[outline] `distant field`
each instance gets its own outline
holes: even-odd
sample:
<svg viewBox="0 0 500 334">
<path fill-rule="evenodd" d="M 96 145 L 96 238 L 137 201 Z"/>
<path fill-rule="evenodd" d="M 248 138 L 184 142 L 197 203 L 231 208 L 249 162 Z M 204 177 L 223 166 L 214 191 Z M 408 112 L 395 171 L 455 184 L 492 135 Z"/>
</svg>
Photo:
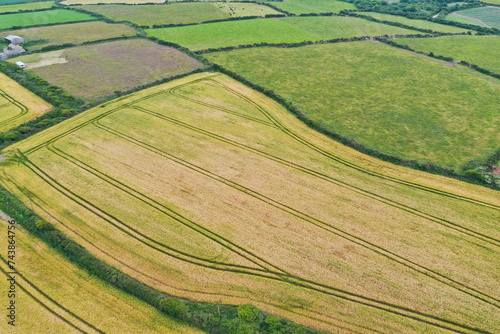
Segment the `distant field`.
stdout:
<svg viewBox="0 0 500 334">
<path fill-rule="evenodd" d="M 18 35 L 23 37 L 27 43 L 24 47 L 30 51 L 37 50 L 50 45 L 59 45 L 67 43 L 79 44 L 90 41 L 126 36 L 133 36 L 137 34 L 136 30 L 129 26 L 122 24 L 111 24 L 100 21 L 92 21 L 79 23 L 29 28 L 15 30 L 11 30 L 0 32 L 0 38 L 10 35 Z"/>
<path fill-rule="evenodd" d="M 5 320 L 0 323 L 0 332 L 5 333 L 46 333 L 57 334 L 80 333 L 144 333 L 145 324 L 147 324 L 147 333 L 162 333 L 171 334 L 178 333 L 201 334 L 202 332 L 175 321 L 143 302 L 90 275 L 70 262 L 17 224 L 15 232 L 16 250 L 16 268 L 22 275 L 17 275 L 17 289 L 16 303 L 18 314 L 24 312 L 25 316 L 19 316 L 14 332 L 9 330 Z M 3 284 L 0 284 L 0 293 L 7 301 L 8 289 L 5 272 L 10 272 L 6 263 L 8 259 L 5 252 L 0 257 L 0 274 Z M 7 249 L 9 239 L 5 237 L 0 242 L 1 249 Z M 0 218 L 0 228 L 7 232 L 7 222 Z"/>
<path fill-rule="evenodd" d="M 22 3 L 36 2 L 36 0 L 0 0 L 0 5 L 6 5 Z"/>
<path fill-rule="evenodd" d="M 214 5 L 222 11 L 227 14 L 231 17 L 258 16 L 264 16 L 270 14 L 281 14 L 281 13 L 267 6 L 262 5 L 258 4 L 246 3 L 217 2 L 216 2 L 213 2 Z"/>
<path fill-rule="evenodd" d="M 500 36 L 488 35 L 490 36 L 445 36 L 434 38 L 416 38 L 398 39 L 397 43 L 408 45 L 417 50 L 427 52 L 433 52 L 437 55 L 441 55 L 451 57 L 457 60 L 463 60 L 487 69 L 496 73 L 500 73 L 500 59 L 498 55 L 500 55 Z"/>
<path fill-rule="evenodd" d="M 484 7 L 464 10 L 452 13 L 446 16 L 446 19 L 449 20 L 463 23 L 472 24 L 500 29 L 500 8 L 496 7 L 491 6 L 487 7 Z"/>
<path fill-rule="evenodd" d="M 136 4 L 159 3 L 165 3 L 165 0 L 65 0 L 60 3 L 64 5 L 91 4 L 98 4 L 102 3 L 107 4 Z M 198 2 L 220 2 L 220 0 L 204 0 L 202 1 L 195 1 Z M 167 2 L 185 2 L 185 0 L 181 0 L 175 1 L 170 0 Z M 226 0 L 223 2 L 229 2 L 240 1 L 242 0 Z"/>
<path fill-rule="evenodd" d="M 108 4 L 137 4 L 158 3 L 165 3 L 165 0 L 65 0 L 60 2 L 62 3 L 60 4 L 67 5 L 84 5 L 101 4 L 99 3 Z"/>
<path fill-rule="evenodd" d="M 162 46 L 144 39 L 129 39 L 125 40 L 70 48 L 56 51 L 57 55 L 44 63 L 48 65 L 52 62 L 56 65 L 38 67 L 33 69 L 35 73 L 51 83 L 62 88 L 71 94 L 89 101 L 101 98 L 108 95 L 112 95 L 115 91 L 124 91 L 171 76 L 191 71 L 202 66 L 198 61 L 172 48 Z M 28 66 L 37 66 L 40 61 L 44 61 L 44 53 L 16 57 L 15 61 L 24 61 Z"/>
<path fill-rule="evenodd" d="M 276 14 L 277 12 L 266 6 L 248 3 L 242 4 L 232 4 L 201 2 L 194 2 L 192 3 L 177 3 L 166 5 L 121 5 L 77 6 L 80 8 L 103 15 L 116 21 L 129 21 L 142 26 L 147 26 L 173 24 L 181 24 L 198 23 L 210 20 L 215 20 L 226 19 L 232 17 L 264 15 L 269 14 Z"/>
<path fill-rule="evenodd" d="M 273 43 L 296 43 L 304 41 L 314 41 L 338 38 L 347 38 L 352 37 L 409 34 L 415 33 L 415 31 L 372 22 L 358 18 L 346 17 L 332 17 L 294 17 L 275 19 L 263 19 L 223 22 L 181 27 L 150 29 L 146 30 L 148 35 L 164 40 L 180 44 L 194 50 L 251 44 L 264 42 Z"/>
<path fill-rule="evenodd" d="M 43 217 L 54 224 L 98 257 L 138 279 L 170 294 L 205 301 L 236 304 L 251 303 L 265 310 L 332 333 L 493 333 L 500 325 L 496 303 L 500 296 L 498 289 L 499 225 L 498 192 L 454 180 L 396 166 L 363 155 L 313 131 L 272 100 L 225 76 L 215 73 L 200 73 L 115 100 L 87 111 L 15 145 L 2 152 L 19 150 L 25 155 L 21 161 L 0 167 L 0 182 Z M 79 284 L 80 280 L 65 277 L 65 266 L 51 265 L 61 269 L 61 283 L 40 282 L 57 296 L 64 295 L 58 284 Z M 45 251 L 30 259 L 29 247 L 21 262 L 42 262 Z M 110 321 L 96 309 L 91 312 L 103 322 Z M 83 276 L 82 287 L 88 286 L 87 276 Z M 343 60 L 342 52 L 330 59 Z M 116 333 L 134 333 L 138 331 L 117 330 Z M 121 311 L 113 302 L 112 312 Z"/>
<path fill-rule="evenodd" d="M 38 12 L 18 13 L 1 15 L 0 25 L 0 29 L 6 29 L 16 27 L 23 27 L 37 25 L 41 25 L 59 23 L 63 23 L 81 21 L 95 20 L 96 18 L 86 14 L 64 9 L 56 9 Z"/>
<path fill-rule="evenodd" d="M 289 100 L 303 111 L 310 120 L 334 132 L 355 140 L 365 146 L 399 157 L 433 163 L 446 167 L 457 169 L 471 159 L 479 159 L 493 153 L 498 147 L 497 111 L 500 104 L 500 81 L 458 68 L 450 68 L 428 58 L 415 55 L 383 44 L 368 42 L 353 42 L 285 49 L 279 48 L 254 48 L 207 54 L 208 59 L 242 75 L 254 82 L 275 91 Z"/>
<path fill-rule="evenodd" d="M 0 73 L 0 132 L 4 132 L 41 115 L 50 110 L 52 106 L 11 79 L 2 73 Z"/>
<path fill-rule="evenodd" d="M 410 19 L 405 17 L 394 15 L 386 14 L 371 12 L 360 12 L 359 14 L 367 15 L 379 20 L 389 21 L 401 23 L 410 26 L 422 29 L 430 29 L 434 31 L 440 32 L 451 33 L 458 33 L 470 31 L 470 30 L 465 29 L 452 26 L 448 26 L 444 24 L 440 24 L 428 21 L 422 20 Z"/>
<path fill-rule="evenodd" d="M 331 12 L 336 13 L 340 12 L 342 10 L 356 9 L 355 5 L 346 2 L 331 0 L 285 0 L 281 2 L 269 2 L 269 4 L 288 12 L 294 14 L 321 13 Z"/>
<path fill-rule="evenodd" d="M 41 2 L 36 2 L 19 4 L 9 5 L 4 5 L 0 6 L 0 13 L 11 12 L 23 11 L 28 10 L 33 10 L 50 8 L 54 3 L 53 1 L 45 1 Z"/>
</svg>

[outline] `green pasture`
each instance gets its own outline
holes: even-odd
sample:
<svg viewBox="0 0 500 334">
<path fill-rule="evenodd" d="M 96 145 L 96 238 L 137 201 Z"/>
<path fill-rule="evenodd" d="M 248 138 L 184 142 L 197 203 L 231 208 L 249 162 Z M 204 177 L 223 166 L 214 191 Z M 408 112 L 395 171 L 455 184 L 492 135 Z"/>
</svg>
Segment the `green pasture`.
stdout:
<svg viewBox="0 0 500 334">
<path fill-rule="evenodd" d="M 9 14 L 1 15 L 0 25 L 0 29 L 7 29 L 15 27 L 22 27 L 40 25 L 45 25 L 59 23 L 63 23 L 81 21 L 95 20 L 96 18 L 86 14 L 64 9 L 54 9 L 45 11 L 22 13 Z"/>
<path fill-rule="evenodd" d="M 444 36 L 433 38 L 410 38 L 398 39 L 396 43 L 405 44 L 417 50 L 429 53 L 432 52 L 436 55 L 441 55 L 454 58 L 456 60 L 463 60 L 494 72 L 500 73 L 500 59 L 498 55 L 500 55 L 500 37 L 492 35 L 479 36 L 458 35 L 460 36 Z"/>
<path fill-rule="evenodd" d="M 402 158 L 434 163 L 444 167 L 458 169 L 469 160 L 481 158 L 493 153 L 498 147 L 498 106 L 500 102 L 500 81 L 445 64 L 382 44 L 367 42 L 354 42 L 289 48 L 254 48 L 207 54 L 208 59 L 244 76 L 253 82 L 273 90 L 302 110 L 311 121 L 329 130 L 352 139 L 367 147 Z"/>
<path fill-rule="evenodd" d="M 36 10 L 50 8 L 55 3 L 52 1 L 44 1 L 40 2 L 24 3 L 20 4 L 4 5 L 0 6 L 0 13 L 13 12 L 31 10 Z"/>
<path fill-rule="evenodd" d="M 359 14 L 370 16 L 376 19 L 386 21 L 390 21 L 400 23 L 417 28 L 422 29 L 430 29 L 434 31 L 448 33 L 458 33 L 470 31 L 462 28 L 440 24 L 424 20 L 411 19 L 404 17 L 396 15 L 385 14 L 372 12 L 360 12 Z"/>
<path fill-rule="evenodd" d="M 377 23 L 358 18 L 346 17 L 328 17 L 296 17 L 263 19 L 221 22 L 199 25 L 180 27 L 153 29 L 146 30 L 148 35 L 164 40 L 180 44 L 194 50 L 198 50 L 258 43 L 296 43 L 304 41 L 315 41 L 339 38 L 348 38 L 352 37 L 409 34 L 417 33 L 415 31 Z"/>
<path fill-rule="evenodd" d="M 285 1 L 271 2 L 267 2 L 270 4 L 287 12 L 295 14 L 322 13 L 330 12 L 337 13 L 343 10 L 357 9 L 355 5 L 346 2 L 331 0 L 283 0 Z"/>
<path fill-rule="evenodd" d="M 268 14 L 279 14 L 276 11 L 266 6 L 249 3 L 240 3 L 230 4 L 219 2 L 215 3 L 203 2 L 194 2 L 190 3 L 177 3 L 165 5 L 101 5 L 97 6 L 91 5 L 85 5 L 75 7 L 100 14 L 116 21 L 129 21 L 142 26 L 147 26 L 173 24 L 183 24 L 200 23 L 205 21 L 227 19 L 232 17 L 251 16 L 264 16 Z"/>
<path fill-rule="evenodd" d="M 136 30 L 128 25 L 120 24 L 112 24 L 100 21 L 92 21 L 88 22 L 82 22 L 69 24 L 27 28 L 15 30 L 9 30 L 0 32 L 0 38 L 10 35 L 14 35 L 23 36 L 26 42 L 25 47 L 28 51 L 38 50 L 44 47 L 52 45 L 59 45 L 67 43 L 71 43 L 77 45 L 86 42 L 128 36 L 133 36 L 137 34 Z"/>
<path fill-rule="evenodd" d="M 500 29 L 500 8 L 491 6 L 485 7 L 469 9 L 456 12 L 450 14 L 446 16 L 446 19 L 452 21 L 489 27 Z"/>
</svg>

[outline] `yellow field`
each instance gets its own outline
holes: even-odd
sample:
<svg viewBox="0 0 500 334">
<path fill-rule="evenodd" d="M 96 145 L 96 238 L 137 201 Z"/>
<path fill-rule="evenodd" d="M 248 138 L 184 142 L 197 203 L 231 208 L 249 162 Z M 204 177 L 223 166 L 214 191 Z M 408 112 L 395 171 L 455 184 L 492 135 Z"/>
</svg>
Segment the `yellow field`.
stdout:
<svg viewBox="0 0 500 334">
<path fill-rule="evenodd" d="M 151 286 L 171 294 L 202 301 L 229 303 L 252 303 L 265 310 L 319 329 L 345 333 L 459 333 L 491 332 L 500 327 L 499 254 L 499 192 L 382 162 L 345 147 L 309 129 L 272 100 L 221 74 L 201 73 L 123 97 L 90 110 L 8 148 L 5 153 L 20 162 L 3 167 L 1 183 L 41 215 L 101 259 Z"/>
<path fill-rule="evenodd" d="M 26 89 L 2 73 L 0 73 L 0 132 L 4 132 L 41 115 L 51 109 L 51 105 Z"/>
<path fill-rule="evenodd" d="M 38 333 L 64 334 L 77 333 L 145 333 L 144 328 L 147 323 L 147 333 L 189 333 L 196 334 L 202 332 L 174 321 L 152 307 L 95 278 L 72 264 L 20 226 L 16 224 L 15 235 L 16 246 L 15 269 L 20 274 L 15 274 L 17 286 L 15 298 L 8 298 L 8 290 L 10 286 L 5 283 L 8 273 L 13 271 L 7 265 L 8 260 L 6 251 L 8 246 L 7 231 L 8 222 L 0 218 L 0 228 L 3 236 L 0 240 L 1 253 L 0 260 L 0 275 L 2 279 L 0 290 L 3 304 L 8 305 L 11 299 L 15 300 L 17 319 L 13 328 L 4 321 L 0 322 L 0 332 L 13 334 Z"/>
</svg>

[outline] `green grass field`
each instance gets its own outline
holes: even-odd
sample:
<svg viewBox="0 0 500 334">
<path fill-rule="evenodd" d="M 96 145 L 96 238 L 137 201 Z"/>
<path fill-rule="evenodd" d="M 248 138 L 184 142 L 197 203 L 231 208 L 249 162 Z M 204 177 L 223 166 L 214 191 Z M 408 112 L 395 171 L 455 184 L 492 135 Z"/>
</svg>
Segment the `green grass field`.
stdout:
<svg viewBox="0 0 500 334">
<path fill-rule="evenodd" d="M 36 2 L 19 4 L 8 5 L 4 5 L 0 6 L 0 13 L 11 12 L 23 11 L 28 10 L 34 10 L 50 8 L 55 3 L 52 1 L 44 1 L 40 2 Z"/>
<path fill-rule="evenodd" d="M 50 248 L 19 225 L 16 225 L 15 235 L 16 249 L 15 269 L 22 275 L 17 275 L 16 302 L 18 319 L 14 328 L 4 321 L 0 322 L 0 332 L 18 334 L 27 333 L 46 333 L 57 334 L 80 333 L 144 333 L 145 324 L 147 324 L 147 333 L 172 333 L 201 334 L 202 332 L 175 321 L 146 304 L 87 273 Z M 9 286 L 4 283 L 7 277 L 6 272 L 11 272 L 7 265 L 7 252 L 0 255 L 0 274 L 2 281 L 0 292 L 7 302 Z M 9 240 L 5 236 L 0 242 L 2 249 L 7 249 Z M 7 222 L 0 218 L 0 227 L 7 235 Z"/>
<path fill-rule="evenodd" d="M 453 68 L 453 64 L 446 64 L 378 43 L 366 42 L 353 42 L 285 49 L 279 48 L 257 48 L 207 54 L 208 59 L 242 75 L 252 81 L 275 91 L 292 102 L 304 112 L 310 120 L 334 132 L 355 140 L 365 146 L 402 158 L 430 162 L 457 170 L 469 160 L 484 158 L 498 149 L 498 130 L 495 126 L 500 95 L 500 86 L 498 80 L 471 72 L 461 67 Z"/>
<path fill-rule="evenodd" d="M 337 13 L 343 10 L 357 9 L 355 5 L 346 2 L 331 0 L 285 0 L 281 2 L 270 2 L 268 3 L 287 12 L 294 14 L 323 13 L 330 12 Z"/>
<path fill-rule="evenodd" d="M 71 22 L 95 20 L 96 18 L 86 14 L 64 9 L 56 9 L 38 12 L 18 13 L 1 15 L 0 28 L 4 30 L 15 27 L 24 27 L 29 26 Z"/>
<path fill-rule="evenodd" d="M 26 3 L 35 2 L 38 0 L 0 0 L 0 5 L 9 5 L 13 4 Z"/>
<path fill-rule="evenodd" d="M 157 44 L 145 39 L 128 39 L 124 40 L 76 47 L 45 53 L 38 53 L 16 57 L 13 61 L 22 61 L 38 75 L 53 84 L 62 88 L 71 94 L 87 101 L 102 100 L 105 96 L 114 95 L 114 91 L 127 91 L 135 87 L 176 75 L 191 71 L 202 66 L 200 62 L 175 49 Z"/>
<path fill-rule="evenodd" d="M 405 17 L 394 15 L 386 14 L 371 12 L 360 12 L 360 14 L 367 15 L 379 20 L 396 22 L 404 24 L 410 26 L 422 29 L 430 29 L 434 31 L 440 32 L 451 33 L 458 33 L 470 31 L 465 29 L 452 26 L 445 25 L 423 20 L 410 19 Z"/>
<path fill-rule="evenodd" d="M 53 107 L 48 103 L 26 89 L 13 80 L 0 72 L 0 132 L 6 131 L 37 117 L 50 110 Z"/>
<path fill-rule="evenodd" d="M 270 14 L 276 14 L 279 13 L 266 6 L 248 3 L 229 4 L 225 3 L 194 2 L 194 3 L 177 3 L 166 5 L 101 5 L 97 6 L 87 5 L 76 7 L 103 15 L 115 21 L 129 21 L 142 26 L 147 26 L 173 24 L 181 24 L 198 23 L 210 20 L 217 20 L 243 16 L 254 16 Z"/>
<path fill-rule="evenodd" d="M 248 20 L 240 21 L 222 22 L 182 27 L 151 29 L 146 30 L 148 35 L 164 40 L 180 44 L 193 50 L 201 50 L 209 48 L 215 48 L 251 44 L 264 42 L 273 43 L 296 43 L 304 41 L 315 41 L 339 38 L 347 38 L 352 37 L 406 34 L 412 34 L 417 32 L 410 30 L 381 24 L 357 18 L 347 17 L 288 17 L 290 18 Z"/>
<path fill-rule="evenodd" d="M 0 38 L 10 35 L 14 35 L 23 36 L 26 43 L 24 47 L 29 51 L 37 50 L 50 45 L 61 45 L 67 43 L 80 44 L 86 42 L 126 36 L 133 36 L 137 34 L 136 30 L 128 25 L 120 24 L 111 24 L 100 21 L 85 22 L 69 24 L 41 27 L 27 28 L 15 30 L 11 30 L 0 32 Z"/>
<path fill-rule="evenodd" d="M 401 44 L 405 44 L 417 50 L 427 52 L 433 52 L 437 55 L 442 55 L 454 58 L 456 60 L 463 60 L 494 72 L 500 74 L 500 60 L 498 56 L 500 53 L 500 37 L 492 35 L 487 36 L 445 36 L 434 38 L 414 38 L 398 39 L 397 42 Z"/>
<path fill-rule="evenodd" d="M 446 16 L 446 19 L 449 20 L 463 23 L 472 24 L 500 29 L 500 8 L 491 6 L 485 7 L 469 9 L 456 12 L 450 14 Z"/>
<path fill-rule="evenodd" d="M 491 332 L 500 326 L 498 314 L 499 226 L 498 193 L 492 190 L 382 162 L 345 147 L 311 130 L 272 100 L 225 76 L 215 73 L 200 73 L 115 100 L 76 116 L 3 151 L 7 156 L 19 149 L 25 157 L 18 162 L 2 166 L 0 182 L 43 217 L 98 257 L 134 277 L 170 294 L 205 301 L 234 304 L 251 303 L 265 310 L 329 332 L 428 333 L 460 333 Z"/>
</svg>

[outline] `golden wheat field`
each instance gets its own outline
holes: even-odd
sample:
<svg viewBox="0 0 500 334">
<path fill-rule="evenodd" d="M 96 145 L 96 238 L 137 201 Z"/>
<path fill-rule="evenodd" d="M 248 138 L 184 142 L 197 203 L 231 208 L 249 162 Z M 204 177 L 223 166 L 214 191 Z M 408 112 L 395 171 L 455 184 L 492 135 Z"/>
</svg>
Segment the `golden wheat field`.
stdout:
<svg viewBox="0 0 500 334">
<path fill-rule="evenodd" d="M 499 253 L 500 241 L 500 204 L 498 192 L 447 178 L 392 165 L 356 152 L 310 129 L 269 98 L 219 73 L 200 73 L 120 98 L 97 107 L 5 149 L 2 153 L 15 161 L 0 169 L 2 185 L 34 208 L 36 212 L 101 259 L 148 285 L 173 295 L 196 300 L 231 304 L 252 303 L 264 310 L 321 330 L 344 333 L 492 333 L 500 327 Z"/>
<path fill-rule="evenodd" d="M 144 323 L 148 324 L 147 333 L 183 333 L 196 334 L 201 332 L 174 321 L 152 307 L 101 281 L 74 265 L 16 223 L 13 238 L 16 242 L 16 253 L 14 269 L 17 273 L 12 275 L 7 253 L 3 252 L 0 261 L 0 269 L 2 280 L 14 276 L 17 286 L 11 290 L 16 295 L 8 298 L 10 284 L 0 284 L 0 290 L 6 307 L 11 299 L 15 301 L 17 319 L 14 326 L 8 325 L 5 320 L 0 323 L 0 332 L 13 334 L 36 333 L 66 334 L 73 333 L 144 333 Z M 0 228 L 5 234 L 11 224 L 0 218 Z M 9 238 L 0 238 L 0 246 L 2 250 L 7 250 Z"/>
<path fill-rule="evenodd" d="M 23 87 L 7 76 L 0 72 L 0 80 L 1 84 L 0 95 L 0 132 L 9 130 L 21 124 L 39 116 L 48 111 L 53 107 L 50 104 Z"/>
</svg>

